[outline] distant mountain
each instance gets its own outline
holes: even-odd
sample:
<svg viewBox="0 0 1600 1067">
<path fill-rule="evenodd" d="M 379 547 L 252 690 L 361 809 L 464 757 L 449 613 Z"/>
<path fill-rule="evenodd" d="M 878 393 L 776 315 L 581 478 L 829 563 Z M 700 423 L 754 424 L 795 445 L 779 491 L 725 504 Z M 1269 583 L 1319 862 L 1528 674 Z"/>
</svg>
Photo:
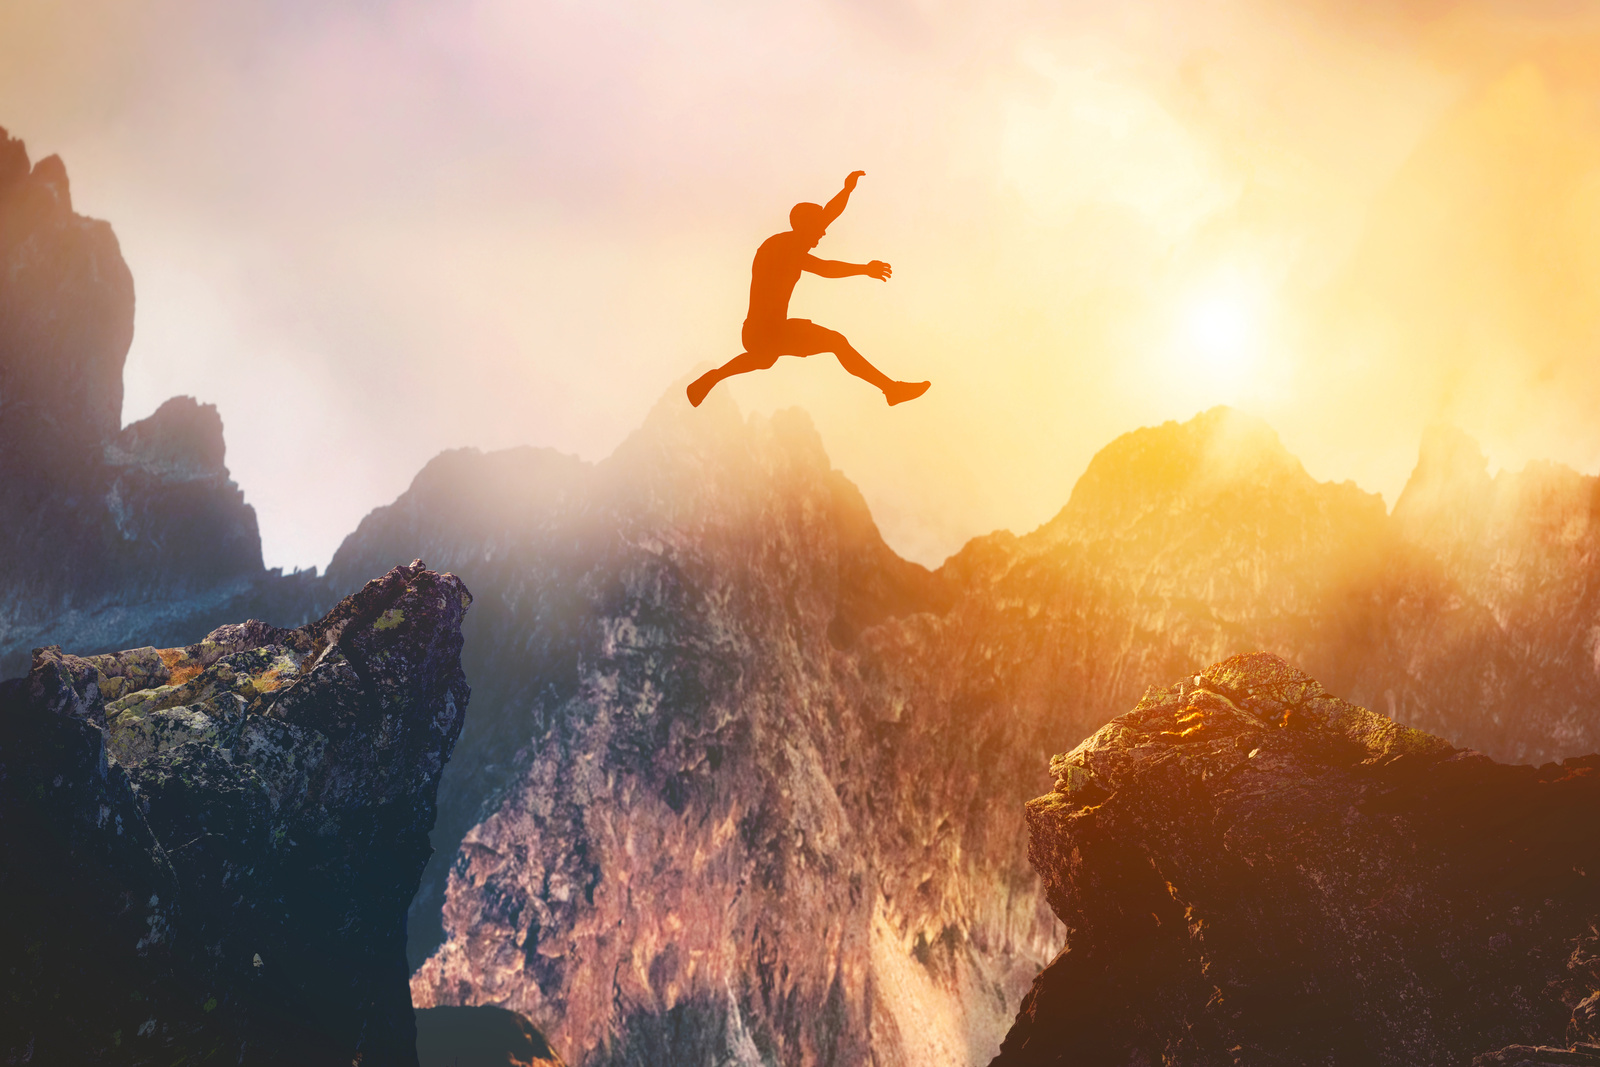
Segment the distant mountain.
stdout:
<svg viewBox="0 0 1600 1067">
<path fill-rule="evenodd" d="M 134 285 L 109 224 L 74 214 L 65 168 L 55 155 L 30 166 L 24 145 L 0 130 L 0 406 L 0 678 L 25 674 L 33 646 L 64 643 L 79 652 L 107 651 L 140 643 L 183 644 L 232 619 L 254 615 L 293 626 L 333 602 L 312 574 L 285 577 L 263 568 L 256 516 L 225 468 L 222 424 L 215 408 L 182 396 L 168 401 L 146 420 L 120 428 L 123 364 L 133 335 Z"/>
<path fill-rule="evenodd" d="M 1059 516 L 1031 534 L 978 537 L 934 572 L 898 558 L 884 543 L 860 494 L 831 464 L 803 413 L 744 419 L 724 397 L 692 411 L 674 390 L 612 457 L 592 465 L 545 450 L 453 451 L 435 458 L 396 502 L 371 513 L 341 547 L 325 577 L 263 570 L 254 513 L 228 475 L 216 409 L 180 396 L 134 426 L 118 426 L 133 284 L 108 225 L 75 215 L 59 159 L 29 163 L 20 142 L 0 137 L 0 675 L 26 672 L 32 647 L 61 643 L 74 653 L 194 643 L 219 623 L 252 617 L 288 627 L 317 616 L 372 575 L 418 558 L 459 575 L 476 596 L 462 652 L 475 706 L 440 785 L 434 852 L 411 910 L 409 950 L 418 1005 L 495 1005 L 526 1015 L 574 1065 L 679 1063 L 978 1063 L 996 1050 L 1020 998 L 1064 937 L 1028 862 L 1023 806 L 1044 784 L 1046 762 L 1136 703 L 1147 687 L 1257 649 L 1280 655 L 1359 704 L 1508 762 L 1544 762 L 1600 749 L 1597 479 L 1547 464 L 1490 477 L 1478 446 L 1452 430 L 1429 432 L 1415 473 L 1391 514 L 1376 495 L 1312 479 L 1263 422 L 1224 408 L 1121 436 L 1096 455 Z"/>
<path fill-rule="evenodd" d="M 1594 662 L 1575 652 L 1600 620 L 1582 596 L 1525 595 L 1514 641 L 1494 606 L 1539 573 L 1581 584 L 1589 566 L 1572 516 L 1551 525 L 1546 497 L 1506 490 L 1490 524 L 1424 522 L 1433 511 L 1479 513 L 1457 481 L 1437 475 L 1457 438 L 1433 433 L 1395 516 L 1357 487 L 1315 482 L 1261 421 L 1224 409 L 1124 435 L 1096 456 L 1059 516 L 1032 534 L 979 537 L 934 573 L 896 558 L 799 413 L 742 420 L 727 402 L 692 411 L 669 397 L 613 456 L 594 466 L 538 449 L 445 453 L 391 506 L 376 510 L 342 546 L 329 571 L 335 586 L 416 552 L 461 575 L 479 595 L 464 655 L 479 698 L 442 787 L 436 852 L 411 915 L 417 1004 L 496 1003 L 530 1016 L 573 1063 L 754 1062 L 978 1062 L 992 1055 L 1022 984 L 1061 944 L 1027 860 L 1020 811 L 1043 782 L 1046 761 L 1137 701 L 1151 679 L 1182 676 L 1239 652 L 1267 649 L 1304 665 L 1360 701 L 1506 759 L 1550 759 L 1595 747 L 1600 705 L 1580 699 Z M 1592 480 L 1566 472 L 1567 502 Z"/>
<path fill-rule="evenodd" d="M 1020 807 L 1044 740 L 1018 738 L 1010 721 L 944 725 L 867 694 L 883 690 L 866 642 L 890 618 L 926 625 L 949 606 L 943 582 L 884 547 L 858 492 L 830 467 L 810 423 L 795 413 L 744 422 L 726 401 L 694 410 L 665 401 L 611 459 L 591 467 L 533 450 L 440 456 L 395 505 L 369 515 L 329 567 L 334 583 L 409 544 L 427 544 L 437 562 L 485 589 L 468 624 L 466 662 L 476 700 L 441 797 L 440 863 L 431 867 L 413 917 L 413 947 L 434 948 L 441 909 L 447 941 L 412 982 L 417 1004 L 494 1003 L 531 1017 L 570 1062 L 861 1062 L 897 1051 L 915 1061 L 980 1058 L 997 1045 L 1015 1001 L 1056 940 L 1024 860 Z M 999 771 L 976 774 L 980 750 Z"/>
</svg>

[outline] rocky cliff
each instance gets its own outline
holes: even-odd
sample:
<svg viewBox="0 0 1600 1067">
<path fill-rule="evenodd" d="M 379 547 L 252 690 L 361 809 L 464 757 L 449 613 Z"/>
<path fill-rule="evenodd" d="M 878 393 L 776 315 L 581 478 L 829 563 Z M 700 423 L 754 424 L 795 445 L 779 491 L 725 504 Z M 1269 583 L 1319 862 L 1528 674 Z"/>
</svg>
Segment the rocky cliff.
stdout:
<svg viewBox="0 0 1600 1067">
<path fill-rule="evenodd" d="M 1258 654 L 1231 658 L 1146 697 L 1052 764 L 1056 790 L 1029 803 L 1030 853 L 1052 908 L 1068 930 L 1067 947 L 1037 978 L 994 1065 L 1053 1064 L 1448 1065 L 1510 1045 L 1545 1046 L 1545 1062 L 1589 1062 L 1553 1047 L 1596 1037 L 1592 1021 L 1600 983 L 1600 756 L 1535 767 L 1504 765 L 1346 702 L 1273 655 Z"/>
<path fill-rule="evenodd" d="M 1494 568 L 1453 558 L 1415 516 L 1461 497 L 1455 481 L 1428 495 L 1447 436 L 1431 435 L 1403 506 L 1391 517 L 1374 494 L 1313 480 L 1261 422 L 1223 409 L 1123 436 L 1096 456 L 1060 516 L 1031 535 L 980 537 L 933 574 L 898 559 L 883 545 L 857 492 L 830 466 L 803 415 L 743 420 L 725 403 L 691 411 L 666 401 L 615 455 L 595 466 L 537 449 L 441 455 L 396 503 L 371 514 L 329 569 L 335 583 L 423 552 L 488 592 L 470 624 L 465 659 L 479 687 L 479 710 L 442 785 L 437 850 L 412 913 L 413 990 L 419 1004 L 501 1004 L 529 1015 L 574 1063 L 649 1063 L 664 1059 L 841 1063 L 870 1052 L 881 1062 L 982 1062 L 994 1051 L 1024 977 L 1060 946 L 1019 830 L 1030 781 L 1062 739 L 1086 736 L 1136 700 L 1149 681 L 1259 647 L 1296 658 L 1357 697 L 1513 760 L 1571 755 L 1587 746 L 1600 714 L 1583 695 L 1595 672 L 1584 641 L 1600 621 L 1582 597 L 1528 596 L 1525 627 L 1510 640 L 1495 598 L 1560 561 L 1556 582 L 1585 575 L 1590 557 L 1561 545 L 1548 520 L 1446 528 Z M 1542 515 L 1540 499 L 1522 494 L 1519 515 Z"/>
<path fill-rule="evenodd" d="M 462 726 L 469 691 L 460 667 L 461 625 L 471 598 L 459 580 L 412 563 L 367 584 L 318 622 L 291 631 L 256 622 L 221 627 L 196 645 L 82 657 L 42 648 L 28 677 L 0 684 L 0 892 L 7 905 L 0 929 L 1 1048 L 8 1064 L 284 1063 L 416 1067 L 415 1034 L 404 951 L 404 917 L 428 853 L 438 780 Z"/>
<path fill-rule="evenodd" d="M 929 620 L 948 603 L 942 582 L 885 548 L 857 491 L 828 466 L 812 427 L 797 413 L 745 423 L 726 402 L 686 415 L 665 403 L 611 459 L 592 467 L 536 451 L 441 456 L 396 505 L 373 514 L 334 559 L 333 580 L 410 544 L 434 544 L 442 561 L 497 590 L 481 602 L 467 639 L 468 671 L 489 681 L 453 766 L 441 795 L 442 862 L 420 895 L 413 947 L 436 951 L 412 980 L 416 1004 L 499 1004 L 531 1017 L 571 1063 L 917 1063 L 980 1060 L 994 1047 L 1027 980 L 1054 947 L 1050 918 L 1030 884 L 1019 820 L 1024 766 L 1041 758 L 1003 719 L 964 725 L 960 745 L 941 724 L 876 696 L 884 682 L 864 673 L 864 636 L 889 619 Z"/>
<path fill-rule="evenodd" d="M 1315 482 L 1261 422 L 1224 409 L 1124 435 L 1096 456 L 1058 517 L 1034 533 L 979 537 L 934 573 L 901 560 L 884 545 L 858 492 L 831 466 L 802 414 L 743 420 L 724 399 L 693 412 L 671 397 L 613 457 L 593 465 L 535 449 L 440 455 L 395 504 L 374 511 L 338 552 L 328 580 L 263 572 L 254 514 L 228 476 L 217 410 L 179 397 L 142 422 L 120 428 L 121 367 L 132 332 L 132 283 L 108 226 L 76 215 L 59 159 L 30 164 L 20 142 L 0 140 L 0 496 L 0 676 L 25 670 L 33 646 L 59 644 L 90 653 L 136 643 L 182 646 L 231 617 L 301 622 L 383 570 L 420 555 L 461 574 L 479 594 L 462 653 L 480 696 L 439 789 L 439 826 L 408 927 L 418 1004 L 509 1006 L 543 1025 L 572 1062 L 964 1063 L 985 1061 L 1008 1027 L 1015 1002 L 1063 938 L 1028 861 L 1020 812 L 1048 755 L 1134 704 L 1147 685 L 1256 648 L 1287 656 L 1354 700 L 1504 760 L 1542 762 L 1600 749 L 1600 602 L 1596 602 L 1595 479 L 1549 465 L 1490 477 L 1477 446 L 1450 432 L 1431 433 L 1395 512 L 1354 486 Z M 148 846 L 106 851 L 105 868 L 165 901 L 176 884 Z"/>
<path fill-rule="evenodd" d="M 333 599 L 312 575 L 285 577 L 263 569 L 255 514 L 224 467 L 222 424 L 215 408 L 182 396 L 169 401 L 146 420 L 121 428 L 123 364 L 133 335 L 133 280 L 109 225 L 74 213 L 65 167 L 55 155 L 30 165 L 24 145 L 0 130 L 0 335 L 0 678 L 26 672 L 32 647 L 56 642 L 90 652 L 125 647 L 137 641 L 186 644 L 227 619 L 251 615 L 293 624 L 329 607 Z"/>
</svg>

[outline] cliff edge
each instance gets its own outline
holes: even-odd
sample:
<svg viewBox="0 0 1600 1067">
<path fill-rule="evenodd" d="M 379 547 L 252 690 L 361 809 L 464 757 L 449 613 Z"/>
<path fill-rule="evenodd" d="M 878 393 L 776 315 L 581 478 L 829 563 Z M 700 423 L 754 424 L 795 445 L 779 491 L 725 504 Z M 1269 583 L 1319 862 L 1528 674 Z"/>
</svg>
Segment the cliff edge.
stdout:
<svg viewBox="0 0 1600 1067">
<path fill-rule="evenodd" d="M 1052 908 L 1068 929 L 1067 948 L 1037 977 L 994 1064 L 1450 1065 L 1508 1046 L 1554 1046 L 1593 1040 L 1594 996 L 1600 985 L 1600 755 L 1535 767 L 1504 765 L 1346 702 L 1273 655 L 1236 656 L 1165 689 L 1151 689 L 1139 704 L 1051 763 L 1056 789 L 1029 803 L 1030 853 Z"/>
<path fill-rule="evenodd" d="M 412 563 L 371 581 L 318 622 L 290 631 L 253 621 L 221 627 L 193 646 L 78 657 L 47 647 L 36 652 L 31 674 L 0 686 L 0 896 L 7 901 L 0 939 L 4 1004 L 0 1050 L 7 1063 L 281 1063 L 416 1067 L 415 1032 L 405 959 L 405 913 L 428 855 L 438 781 L 462 727 L 469 690 L 460 666 L 461 624 L 472 598 L 459 580 Z"/>
</svg>

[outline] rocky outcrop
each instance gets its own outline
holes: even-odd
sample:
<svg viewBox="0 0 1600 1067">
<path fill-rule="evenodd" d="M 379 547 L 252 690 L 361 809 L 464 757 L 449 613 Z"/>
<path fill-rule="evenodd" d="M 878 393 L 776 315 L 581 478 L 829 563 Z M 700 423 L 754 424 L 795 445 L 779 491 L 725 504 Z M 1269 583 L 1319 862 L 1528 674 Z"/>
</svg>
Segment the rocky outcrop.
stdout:
<svg viewBox="0 0 1600 1067">
<path fill-rule="evenodd" d="M 33 647 L 56 643 L 92 652 L 123 647 L 140 640 L 165 644 L 188 643 L 226 620 L 250 615 L 297 623 L 330 606 L 333 599 L 312 574 L 286 577 L 263 569 L 256 515 L 225 468 L 222 424 L 215 408 L 182 396 L 169 401 L 147 419 L 121 429 L 123 364 L 133 335 L 133 281 L 109 225 L 74 213 L 64 165 L 55 155 L 30 166 L 24 145 L 0 130 L 0 347 L 0 678 L 23 673 Z"/>
<path fill-rule="evenodd" d="M 492 593 L 470 623 L 465 658 L 479 686 L 479 708 L 442 786 L 435 856 L 412 911 L 413 990 L 419 1004 L 499 1004 L 530 1016 L 574 1063 L 649 1063 L 665 1059 L 837 1063 L 871 1052 L 881 1063 L 978 1063 L 993 1053 L 1025 982 L 1061 943 L 1018 832 L 1033 773 L 1064 738 L 1084 737 L 1136 699 L 1151 677 L 1178 676 L 1251 647 L 1293 656 L 1381 707 L 1443 708 L 1488 671 L 1511 670 L 1496 618 L 1409 527 L 1388 517 L 1377 496 L 1313 480 L 1261 422 L 1223 409 L 1123 436 L 1097 456 L 1059 517 L 1031 535 L 980 537 L 933 574 L 899 560 L 883 545 L 858 494 L 828 463 L 803 415 L 743 420 L 725 403 L 691 411 L 668 400 L 615 455 L 594 466 L 538 449 L 439 456 L 394 505 L 375 511 L 341 549 L 329 573 L 335 582 L 423 551 Z M 1502 718 L 1498 734 L 1475 712 L 1452 719 L 1460 734 L 1523 753 L 1560 751 L 1535 684 L 1518 704 L 1504 690 L 1487 705 Z M 1525 656 L 1520 678 L 1548 668 Z M 1574 619 L 1547 621 L 1555 640 Z"/>
<path fill-rule="evenodd" d="M 435 544 L 444 563 L 500 591 L 480 604 L 467 639 L 468 670 L 490 681 L 477 700 L 495 713 L 470 724 L 441 795 L 441 834 L 456 835 L 420 897 L 412 940 L 426 952 L 445 939 L 412 980 L 417 1005 L 496 1004 L 529 1016 L 571 1062 L 903 1063 L 979 1059 L 998 1042 L 1012 1002 L 1053 946 L 1049 918 L 1034 893 L 1012 891 L 1029 878 L 1015 818 L 1023 779 L 999 777 L 1016 796 L 996 805 L 973 755 L 951 754 L 959 770 L 926 776 L 916 808 L 900 803 L 907 774 L 949 746 L 935 724 L 868 701 L 858 653 L 866 634 L 893 617 L 919 619 L 947 603 L 941 583 L 885 548 L 857 491 L 829 468 L 812 427 L 796 413 L 747 423 L 728 405 L 708 404 L 690 419 L 666 404 L 611 459 L 592 467 L 534 450 L 441 456 L 396 505 L 371 515 L 329 568 L 334 580 L 406 545 Z M 993 727 L 986 753 L 1007 766 L 1012 750 Z"/>
<path fill-rule="evenodd" d="M 1030 853 L 1052 908 L 1068 929 L 1066 949 L 1038 976 L 994 1064 L 1464 1064 L 1491 1047 L 1564 1044 L 1574 1009 L 1599 990 L 1600 756 L 1537 767 L 1504 765 L 1346 702 L 1276 657 L 1263 653 L 1231 658 L 1146 697 L 1052 764 L 1056 790 L 1029 803 Z"/>
<path fill-rule="evenodd" d="M 0 896 L 8 902 L 0 928 L 4 1003 L 0 1045 L 7 1063 L 175 1063 L 417 1065 L 404 948 L 404 916 L 427 855 L 438 780 L 461 729 L 469 692 L 460 666 L 461 624 L 471 598 L 460 581 L 415 562 L 369 583 L 318 622 L 291 631 L 253 622 L 221 627 L 196 645 L 82 657 L 42 648 L 29 675 L 0 687 Z"/>
</svg>

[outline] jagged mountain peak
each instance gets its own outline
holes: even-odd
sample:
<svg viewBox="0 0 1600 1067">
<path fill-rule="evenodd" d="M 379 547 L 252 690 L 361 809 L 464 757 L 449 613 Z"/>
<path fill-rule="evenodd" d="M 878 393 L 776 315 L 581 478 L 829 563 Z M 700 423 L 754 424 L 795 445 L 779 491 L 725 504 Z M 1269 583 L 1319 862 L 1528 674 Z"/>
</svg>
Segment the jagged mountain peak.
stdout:
<svg viewBox="0 0 1600 1067">
<path fill-rule="evenodd" d="M 0 546 L 0 676 L 25 669 L 32 647 L 63 642 L 86 651 L 116 649 L 135 641 L 189 642 L 237 612 L 294 624 L 316 610 L 322 595 L 311 580 L 264 571 L 256 515 L 228 476 L 221 419 L 215 407 L 184 396 L 169 400 L 148 418 L 122 427 L 123 367 L 134 331 L 134 283 L 110 224 L 74 213 L 65 165 L 54 155 L 30 164 L 25 144 L 0 130 Z"/>
<path fill-rule="evenodd" d="M 1121 535 L 1148 522 L 1178 515 L 1237 513 L 1241 504 L 1272 500 L 1276 508 L 1326 510 L 1314 500 L 1338 496 L 1344 504 L 1382 514 L 1382 498 L 1362 492 L 1352 484 L 1317 483 L 1283 444 L 1275 430 L 1261 418 L 1218 405 L 1182 423 L 1172 421 L 1123 434 L 1094 456 L 1061 512 L 1029 539 L 1042 546 L 1066 539 L 1094 539 Z"/>
<path fill-rule="evenodd" d="M 24 144 L 0 132 L 0 274 L 7 282 L 0 290 L 0 460 L 21 461 L 60 475 L 119 431 L 122 399 L 122 367 L 133 336 L 134 283 L 109 224 L 73 213 L 65 168 L 58 156 L 47 157 L 30 168 Z"/>
<path fill-rule="evenodd" d="M 149 417 L 129 425 L 105 447 L 106 462 L 116 466 L 139 466 L 153 474 L 179 480 L 216 476 L 226 478 L 225 445 L 222 420 L 214 404 L 201 404 L 188 395 L 168 399 Z"/>
<path fill-rule="evenodd" d="M 1582 474 L 1560 463 L 1533 460 L 1518 471 L 1502 469 L 1491 476 L 1488 472 L 1489 460 L 1475 439 L 1453 426 L 1434 426 L 1424 434 L 1417 465 L 1392 513 L 1397 527 L 1407 540 L 1426 546 L 1454 565 L 1463 565 L 1468 557 L 1486 557 L 1508 552 L 1571 555 L 1576 563 L 1591 552 L 1596 515 L 1600 513 L 1600 479 Z"/>
</svg>

